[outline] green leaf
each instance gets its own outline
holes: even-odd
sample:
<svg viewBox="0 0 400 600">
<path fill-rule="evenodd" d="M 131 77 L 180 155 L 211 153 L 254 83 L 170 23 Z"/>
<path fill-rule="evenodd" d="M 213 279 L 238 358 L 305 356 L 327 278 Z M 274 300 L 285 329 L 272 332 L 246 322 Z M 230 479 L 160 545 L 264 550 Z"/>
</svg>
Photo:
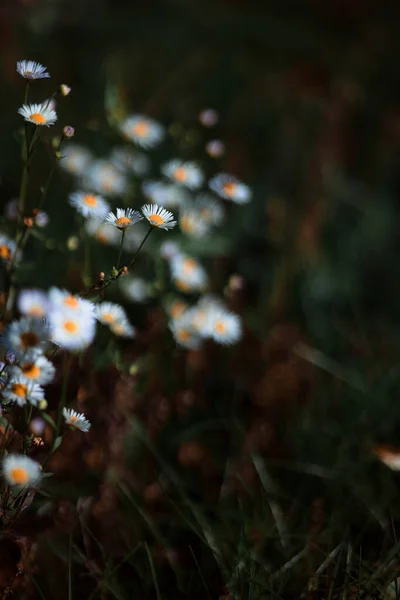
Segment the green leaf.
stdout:
<svg viewBox="0 0 400 600">
<path fill-rule="evenodd" d="M 42 413 L 42 416 L 45 421 L 49 424 L 50 424 L 53 429 L 56 429 L 57 427 L 55 421 L 46 413 Z"/>
</svg>

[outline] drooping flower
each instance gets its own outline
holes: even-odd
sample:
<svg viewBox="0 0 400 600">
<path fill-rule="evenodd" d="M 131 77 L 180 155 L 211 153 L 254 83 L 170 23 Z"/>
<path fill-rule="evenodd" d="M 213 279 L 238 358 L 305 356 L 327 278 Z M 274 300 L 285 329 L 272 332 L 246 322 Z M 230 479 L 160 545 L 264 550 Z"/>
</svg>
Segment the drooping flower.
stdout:
<svg viewBox="0 0 400 600">
<path fill-rule="evenodd" d="M 66 424 L 73 429 L 82 431 L 86 433 L 90 430 L 91 424 L 86 418 L 83 413 L 79 413 L 72 409 L 63 408 L 63 416 Z"/>
<path fill-rule="evenodd" d="M 29 60 L 23 60 L 17 62 L 17 72 L 23 77 L 28 80 L 33 80 L 45 78 L 50 78 L 49 74 L 46 67 L 37 62 Z"/>
<path fill-rule="evenodd" d="M 249 187 L 240 181 L 235 176 L 225 173 L 220 173 L 209 180 L 209 188 L 223 199 L 230 200 L 238 204 L 247 204 L 251 199 L 251 191 Z"/>
<path fill-rule="evenodd" d="M 41 478 L 41 468 L 39 463 L 24 455 L 16 454 L 9 454 L 2 460 L 2 469 L 4 477 L 8 485 L 13 486 L 31 487 L 37 485 Z"/>
<path fill-rule="evenodd" d="M 123 136 L 128 140 L 133 142 L 137 145 L 144 148 L 154 148 L 162 141 L 165 135 L 165 131 L 164 127 L 154 120 L 142 115 L 133 115 L 127 117 L 120 125 L 120 129 Z"/>
<path fill-rule="evenodd" d="M 130 208 L 126 209 L 118 208 L 117 207 L 116 214 L 110 211 L 106 218 L 106 222 L 110 223 L 120 230 L 125 230 L 139 222 L 143 217 L 139 212 L 134 210 Z"/>
<path fill-rule="evenodd" d="M 24 105 L 17 111 L 20 115 L 24 117 L 25 121 L 32 123 L 37 126 L 49 126 L 54 125 L 57 120 L 57 115 L 55 111 L 51 109 L 44 103 L 42 104 L 38 104 Z"/>
<path fill-rule="evenodd" d="M 152 227 L 157 228 L 161 228 L 165 230 L 172 229 L 176 224 L 173 214 L 162 207 L 155 204 L 144 204 L 141 209 L 144 216 L 148 220 Z"/>
<path fill-rule="evenodd" d="M 174 159 L 164 164 L 161 170 L 163 174 L 175 183 L 186 187 L 189 189 L 195 189 L 200 188 L 204 180 L 204 175 L 202 171 L 196 163 L 187 161 L 183 161 L 179 159 Z"/>
<path fill-rule="evenodd" d="M 110 211 L 110 206 L 102 196 L 97 194 L 78 191 L 69 195 L 69 203 L 81 214 L 85 217 L 92 217 L 103 218 Z"/>
</svg>

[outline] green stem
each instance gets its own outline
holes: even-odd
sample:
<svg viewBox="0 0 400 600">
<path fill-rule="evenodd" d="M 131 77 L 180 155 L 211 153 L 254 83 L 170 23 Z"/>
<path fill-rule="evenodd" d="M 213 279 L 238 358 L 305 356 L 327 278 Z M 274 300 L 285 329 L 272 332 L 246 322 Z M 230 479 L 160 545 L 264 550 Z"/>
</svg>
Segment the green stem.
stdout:
<svg viewBox="0 0 400 600">
<path fill-rule="evenodd" d="M 128 266 L 128 269 L 130 269 L 133 265 L 135 263 L 136 259 L 150 234 L 154 228 L 151 226 L 146 235 L 142 241 L 138 249 L 137 250 Z"/>
<path fill-rule="evenodd" d="M 37 209 L 41 208 L 44 202 L 46 197 L 53 177 L 56 169 L 57 161 L 57 154 L 60 152 L 62 144 L 64 140 L 64 136 L 62 135 L 60 139 L 60 141 L 56 149 L 55 154 L 55 160 L 53 164 L 50 172 L 44 187 L 43 190 Z"/>
<path fill-rule="evenodd" d="M 125 235 L 126 230 L 124 228 L 121 233 L 121 240 L 119 250 L 118 258 L 117 263 L 117 267 L 115 268 L 119 269 L 120 265 L 121 258 L 124 241 Z"/>
</svg>

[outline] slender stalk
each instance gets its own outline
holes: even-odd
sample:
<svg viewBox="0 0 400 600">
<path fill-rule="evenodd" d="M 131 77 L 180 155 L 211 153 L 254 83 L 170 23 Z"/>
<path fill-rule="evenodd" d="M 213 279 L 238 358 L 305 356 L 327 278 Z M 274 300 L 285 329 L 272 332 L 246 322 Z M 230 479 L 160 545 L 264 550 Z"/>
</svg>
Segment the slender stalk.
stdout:
<svg viewBox="0 0 400 600">
<path fill-rule="evenodd" d="M 121 240 L 119 250 L 118 258 L 117 263 L 117 267 L 115 268 L 119 269 L 120 265 L 121 258 L 124 241 L 125 235 L 126 230 L 124 228 L 121 232 Z"/>
<path fill-rule="evenodd" d="M 57 154 L 60 152 L 62 144 L 64 140 L 64 135 L 62 135 L 60 139 L 60 141 L 56 149 L 55 154 L 55 159 L 53 163 L 52 167 L 46 182 L 40 199 L 38 204 L 37 209 L 41 208 L 44 202 L 46 197 L 53 177 L 56 169 L 57 161 Z"/>
<path fill-rule="evenodd" d="M 131 261 L 128 266 L 128 269 L 132 267 L 136 260 L 136 259 L 150 234 L 154 228 L 151 225 L 150 228 L 147 233 L 133 257 Z"/>
</svg>

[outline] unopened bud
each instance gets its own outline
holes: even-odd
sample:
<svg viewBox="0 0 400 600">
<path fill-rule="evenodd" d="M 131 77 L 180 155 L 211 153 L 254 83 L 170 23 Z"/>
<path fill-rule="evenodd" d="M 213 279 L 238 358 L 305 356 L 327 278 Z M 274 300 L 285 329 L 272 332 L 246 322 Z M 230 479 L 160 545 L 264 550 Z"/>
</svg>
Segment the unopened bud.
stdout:
<svg viewBox="0 0 400 600">
<path fill-rule="evenodd" d="M 98 277 L 99 281 L 104 281 L 105 277 L 105 273 L 104 272 L 100 272 Z"/>
<path fill-rule="evenodd" d="M 60 160 L 62 159 L 62 155 L 60 151 L 57 151 L 55 154 L 56 160 Z"/>
<path fill-rule="evenodd" d="M 60 86 L 60 90 L 61 94 L 65 97 L 69 95 L 71 91 L 71 89 L 68 85 L 64 84 L 61 84 Z"/>
<path fill-rule="evenodd" d="M 77 236 L 72 236 L 68 238 L 67 242 L 67 246 L 68 250 L 72 251 L 76 250 L 79 246 L 79 240 Z"/>
<path fill-rule="evenodd" d="M 38 406 L 39 410 L 46 410 L 48 406 L 48 402 L 44 399 L 38 402 Z"/>
<path fill-rule="evenodd" d="M 53 148 L 58 148 L 61 140 L 59 136 L 54 136 L 52 140 L 52 144 Z"/>
<path fill-rule="evenodd" d="M 33 227 L 34 221 L 32 217 L 25 217 L 23 220 L 25 227 L 29 228 Z"/>
<path fill-rule="evenodd" d="M 63 130 L 63 133 L 65 137 L 69 139 L 73 137 L 75 133 L 75 131 L 73 127 L 71 126 L 65 126 Z"/>
</svg>

